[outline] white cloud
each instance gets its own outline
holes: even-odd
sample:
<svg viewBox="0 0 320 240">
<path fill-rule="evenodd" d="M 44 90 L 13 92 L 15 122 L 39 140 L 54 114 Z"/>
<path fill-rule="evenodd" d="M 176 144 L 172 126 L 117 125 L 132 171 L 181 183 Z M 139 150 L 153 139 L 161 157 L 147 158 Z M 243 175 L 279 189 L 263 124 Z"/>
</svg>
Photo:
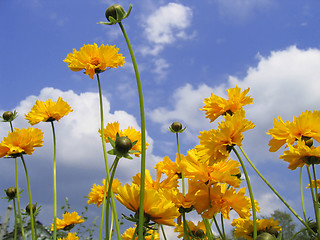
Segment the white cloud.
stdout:
<svg viewBox="0 0 320 240">
<path fill-rule="evenodd" d="M 154 68 L 152 71 L 153 73 L 157 74 L 158 78 L 158 82 L 162 82 L 160 81 L 165 78 L 167 74 L 167 70 L 170 66 L 166 60 L 162 58 L 158 58 L 153 61 L 155 67 Z"/>
</svg>

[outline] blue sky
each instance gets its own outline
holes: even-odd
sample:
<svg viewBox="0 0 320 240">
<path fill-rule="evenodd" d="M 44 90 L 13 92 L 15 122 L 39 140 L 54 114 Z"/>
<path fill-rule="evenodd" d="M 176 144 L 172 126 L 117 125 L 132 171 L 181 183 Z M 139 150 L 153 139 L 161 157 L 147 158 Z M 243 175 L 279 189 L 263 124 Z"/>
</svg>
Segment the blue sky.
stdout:
<svg viewBox="0 0 320 240">
<path fill-rule="evenodd" d="M 244 89 L 250 87 L 250 94 L 254 99 L 255 104 L 246 107 L 248 119 L 255 122 L 256 128 L 246 133 L 244 147 L 263 174 L 286 197 L 296 210 L 300 213 L 298 171 L 287 170 L 287 164 L 278 159 L 278 154 L 269 154 L 267 144 L 270 138 L 264 133 L 273 126 L 273 117 L 282 116 L 286 121 L 306 110 L 318 110 L 320 98 L 320 57 L 319 2 L 314 0 L 309 1 L 243 0 L 161 1 L 142 0 L 133 2 L 126 1 L 80 0 L 57 1 L 23 0 L 0 1 L 0 27 L 2 31 L 0 42 L 0 76 L 2 87 L 0 98 L 0 111 L 17 110 L 20 117 L 13 123 L 17 127 L 28 127 L 27 122 L 23 118 L 37 99 L 45 100 L 49 98 L 55 100 L 61 95 L 75 111 L 56 124 L 58 147 L 59 205 L 63 204 L 63 199 L 68 196 L 75 210 L 80 210 L 86 201 L 82 197 L 87 195 L 93 183 L 100 183 L 104 175 L 101 149 L 97 131 L 99 127 L 98 112 L 97 82 L 80 72 L 73 72 L 68 69 L 67 64 L 62 61 L 73 48 L 78 50 L 85 44 L 93 43 L 115 45 L 126 58 L 126 64 L 121 68 L 113 69 L 101 74 L 106 122 L 119 121 L 122 129 L 130 125 L 139 128 L 139 109 L 135 79 L 128 51 L 118 26 L 103 26 L 95 23 L 105 21 L 104 12 L 107 7 L 115 3 L 122 4 L 126 10 L 132 2 L 133 7 L 130 17 L 123 22 L 134 48 L 140 71 L 145 101 L 148 141 L 150 145 L 148 152 L 148 164 L 149 170 L 166 155 L 174 159 L 176 149 L 174 136 L 165 129 L 174 121 L 179 120 L 188 127 L 181 140 L 183 154 L 197 144 L 199 132 L 215 127 L 216 123 L 210 124 L 199 109 L 203 105 L 202 101 L 212 93 L 225 97 L 225 90 L 236 85 Z M 30 173 L 34 199 L 44 207 L 39 217 L 45 224 L 51 223 L 51 193 L 52 138 L 49 126 L 43 122 L 36 126 L 45 131 L 45 146 L 36 150 L 34 155 L 26 157 Z M 270 214 L 276 209 L 285 210 L 284 206 L 272 195 L 253 172 L 249 171 L 263 214 Z M 0 171 L 1 188 L 5 189 L 13 184 L 13 161 L 2 159 Z M 139 168 L 138 159 L 119 164 L 118 177 L 123 183 L 129 181 Z M 0 124 L 0 139 L 7 135 L 10 126 Z M 0 212 L 4 213 L 7 204 L 4 200 L 0 202 Z M 100 212 L 93 205 L 90 209 L 92 217 Z M 20 178 L 23 186 L 24 176 L 21 167 Z"/>
</svg>

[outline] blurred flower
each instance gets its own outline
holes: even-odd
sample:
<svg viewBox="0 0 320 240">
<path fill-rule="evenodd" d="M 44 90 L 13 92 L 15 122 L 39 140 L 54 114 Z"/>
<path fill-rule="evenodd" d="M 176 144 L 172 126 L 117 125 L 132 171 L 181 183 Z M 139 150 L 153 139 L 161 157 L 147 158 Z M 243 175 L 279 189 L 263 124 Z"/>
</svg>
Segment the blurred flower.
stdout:
<svg viewBox="0 0 320 240">
<path fill-rule="evenodd" d="M 44 102 L 42 101 L 37 100 L 35 104 L 29 113 L 25 115 L 25 119 L 28 120 L 31 125 L 34 125 L 42 121 L 43 122 L 59 121 L 60 119 L 68 114 L 73 111 L 67 102 L 63 101 L 63 100 L 60 96 L 56 102 L 54 102 L 50 99 Z"/>
<path fill-rule="evenodd" d="M 233 188 L 228 188 L 227 184 L 217 184 L 212 186 L 203 185 L 202 190 L 201 188 L 197 194 L 196 199 L 194 206 L 197 212 L 205 218 L 210 219 L 217 213 L 221 213 L 225 219 L 229 219 L 229 213 L 231 209 L 235 210 L 242 218 L 250 217 L 251 203 L 250 199 L 245 196 L 245 188 L 241 188 L 238 192 Z"/>
<path fill-rule="evenodd" d="M 289 150 L 283 152 L 283 154 L 279 158 L 285 160 L 283 161 L 289 162 L 289 164 L 288 168 L 292 170 L 294 170 L 298 167 L 302 167 L 306 164 L 308 165 L 315 164 L 319 164 L 320 162 L 320 146 L 316 147 L 310 146 L 312 147 L 307 146 L 304 141 L 297 141 L 297 145 L 296 146 L 288 145 L 289 146 Z"/>
<path fill-rule="evenodd" d="M 22 154 L 26 154 L 31 155 L 33 152 L 35 147 L 41 147 L 43 144 L 43 132 L 39 129 L 30 127 L 26 129 L 21 129 L 15 128 L 14 132 L 9 132 L 7 137 L 6 137 L 1 141 L 0 146 L 0 157 L 6 156 L 8 157 L 17 156 Z"/>
<path fill-rule="evenodd" d="M 79 51 L 73 49 L 73 53 L 69 53 L 63 61 L 67 63 L 69 68 L 73 71 L 78 71 L 85 70 L 85 74 L 89 75 L 90 78 L 93 79 L 95 73 L 99 73 L 104 71 L 108 68 L 116 68 L 123 65 L 125 63 L 123 55 L 118 53 L 119 49 L 112 46 L 102 44 L 99 48 L 95 42 L 93 45 L 88 44 L 83 46 Z"/>
<path fill-rule="evenodd" d="M 102 182 L 103 184 L 102 186 L 95 184 L 92 186 L 91 191 L 88 195 L 88 199 L 87 204 L 96 204 L 98 208 L 102 204 L 103 200 L 103 199 L 105 188 L 105 184 L 106 180 L 104 178 Z M 113 193 L 116 193 L 117 191 L 117 187 L 120 186 L 120 182 L 118 179 L 114 179 L 112 182 L 112 189 Z M 109 184 L 108 183 L 106 195 L 107 197 Z"/>
<path fill-rule="evenodd" d="M 69 230 L 73 228 L 75 224 L 83 223 L 84 221 L 84 219 L 81 219 L 81 215 L 80 217 L 77 212 L 75 212 L 69 213 L 67 212 L 63 214 L 63 218 L 61 221 L 58 217 L 56 221 L 57 229 L 58 230 L 62 229 L 65 230 Z M 51 226 L 51 231 L 53 231 L 53 223 Z"/>
<path fill-rule="evenodd" d="M 240 110 L 231 115 L 226 115 L 224 121 L 220 122 L 217 130 L 213 129 L 206 131 L 200 132 L 200 136 L 198 137 L 200 140 L 200 145 L 196 146 L 198 156 L 200 161 L 206 162 L 210 165 L 217 162 L 226 160 L 228 157 L 232 147 L 235 145 L 240 146 L 242 145 L 242 141 L 244 137 L 242 133 L 250 129 L 254 128 L 254 123 L 246 119 L 244 110 Z"/>
<path fill-rule="evenodd" d="M 174 219 L 180 215 L 177 208 L 173 202 L 165 198 L 163 194 L 159 191 L 153 189 L 145 188 L 144 199 L 144 211 L 146 222 L 152 221 L 161 224 L 173 226 L 175 225 Z M 140 187 L 134 183 L 131 187 L 128 183 L 123 186 L 118 186 L 118 193 L 115 197 L 120 203 L 130 210 L 138 214 L 139 210 L 140 202 Z"/>
<path fill-rule="evenodd" d="M 320 111 L 306 111 L 302 113 L 297 117 L 294 117 L 292 122 L 288 121 L 284 122 L 280 116 L 278 119 L 274 119 L 274 127 L 266 133 L 272 136 L 272 138 L 269 142 L 270 149 L 268 150 L 271 152 L 275 152 L 285 144 L 289 144 L 293 145 L 296 140 L 304 140 L 307 138 L 312 138 L 319 142 L 320 142 L 320 128 L 319 124 L 320 118 Z"/>
<path fill-rule="evenodd" d="M 313 188 L 315 188 L 315 182 L 313 179 L 310 186 L 310 184 L 307 184 L 309 185 L 305 188 L 311 188 L 311 186 L 311 184 Z M 318 189 L 319 187 L 320 189 L 320 179 L 317 179 L 316 184 Z"/>
<path fill-rule="evenodd" d="M 76 232 L 72 233 L 70 231 L 67 236 L 64 238 L 58 238 L 58 240 L 77 240 L 80 238 L 78 237 Z"/>
<path fill-rule="evenodd" d="M 226 183 L 236 188 L 240 187 L 241 180 L 237 176 L 240 172 L 240 164 L 238 161 L 232 160 L 223 161 L 210 165 L 206 162 L 200 162 L 198 158 L 196 148 L 188 151 L 187 155 L 181 163 L 185 177 L 188 178 L 205 183 L 209 185 L 219 183 Z"/>
<path fill-rule="evenodd" d="M 250 89 L 249 88 L 245 90 L 242 93 L 240 88 L 236 86 L 235 88 L 231 88 L 226 90 L 228 94 L 229 99 L 227 100 L 216 95 L 212 93 L 210 97 L 205 99 L 204 102 L 205 105 L 201 110 L 206 112 L 206 118 L 209 118 L 211 123 L 213 121 L 221 115 L 225 115 L 227 113 L 232 114 L 241 109 L 244 105 L 251 104 L 253 103 L 253 99 L 249 96 L 246 96 Z"/>
<path fill-rule="evenodd" d="M 133 235 L 135 232 L 136 227 L 132 228 L 128 228 L 121 236 L 122 240 L 133 240 L 131 239 L 137 240 L 138 238 L 138 236 L 137 235 L 134 239 L 133 236 Z M 159 240 L 160 238 L 160 237 L 159 233 L 155 230 L 147 230 L 147 231 L 144 237 L 145 240 Z"/>
<path fill-rule="evenodd" d="M 237 218 L 239 219 L 234 219 L 231 225 L 235 227 L 234 234 L 235 237 L 238 238 L 242 237 L 247 240 L 253 240 L 253 221 L 248 218 L 245 219 L 241 218 Z M 271 219 L 257 219 L 256 224 L 257 222 L 257 231 L 261 233 L 262 232 L 269 232 L 272 234 L 270 230 L 280 231 L 282 230 L 277 220 L 273 220 L 273 218 L 269 218 Z"/>
<path fill-rule="evenodd" d="M 196 226 L 192 221 L 187 221 L 188 228 L 190 232 L 187 233 L 189 233 L 188 236 L 192 239 L 202 239 L 207 240 L 208 238 L 206 235 L 206 229 L 205 225 L 203 221 L 199 221 Z M 183 223 L 180 223 L 174 230 L 174 232 L 178 232 L 180 234 L 176 237 L 180 238 L 184 237 L 184 230 Z"/>
<path fill-rule="evenodd" d="M 104 137 L 106 142 L 108 143 L 109 141 L 108 137 L 114 141 L 116 141 L 116 139 L 117 133 L 118 133 L 120 137 L 128 137 L 131 141 L 132 143 L 136 141 L 137 141 L 135 145 L 132 148 L 132 150 L 135 150 L 140 152 L 135 154 L 137 157 L 140 155 L 141 151 L 141 134 L 140 132 L 135 130 L 133 127 L 129 127 L 126 129 L 120 130 L 119 127 L 119 122 L 114 122 L 112 123 L 108 123 L 105 129 L 104 130 Z M 101 136 L 101 131 L 99 128 L 99 132 Z M 148 145 L 148 143 L 146 143 L 146 148 Z"/>
</svg>

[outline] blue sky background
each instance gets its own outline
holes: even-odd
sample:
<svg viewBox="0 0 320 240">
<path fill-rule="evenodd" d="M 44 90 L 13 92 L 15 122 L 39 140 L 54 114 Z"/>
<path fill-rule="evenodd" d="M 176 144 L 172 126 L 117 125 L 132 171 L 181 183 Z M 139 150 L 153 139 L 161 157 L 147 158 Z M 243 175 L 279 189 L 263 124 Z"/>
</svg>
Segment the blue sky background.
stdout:
<svg viewBox="0 0 320 240">
<path fill-rule="evenodd" d="M 36 99 L 45 100 L 49 98 L 55 100 L 60 96 L 70 104 L 74 111 L 56 124 L 58 147 L 58 204 L 62 206 L 64 197 L 69 197 L 73 209 L 80 212 L 85 203 L 83 196 L 87 195 L 93 183 L 100 183 L 105 174 L 98 132 L 99 124 L 97 82 L 80 72 L 72 72 L 62 60 L 75 48 L 79 50 L 83 45 L 93 43 L 115 45 L 126 58 L 126 64 L 121 68 L 109 70 L 101 74 L 106 122 L 119 121 L 121 129 L 131 125 L 139 129 L 139 107 L 135 78 L 128 51 L 119 27 L 99 25 L 98 21 L 105 21 L 104 12 L 111 4 L 122 4 L 126 10 L 132 2 L 133 7 L 130 17 L 123 22 L 133 46 L 139 66 L 144 94 L 149 147 L 148 152 L 148 168 L 152 170 L 153 166 L 165 156 L 175 159 L 175 136 L 165 129 L 174 121 L 181 121 L 188 128 L 181 138 L 183 155 L 197 144 L 199 132 L 215 127 L 216 123 L 210 124 L 199 109 L 203 106 L 203 99 L 209 97 L 211 93 L 226 97 L 225 90 L 236 85 L 244 89 L 250 87 L 249 95 L 253 96 L 255 104 L 245 107 L 248 119 L 255 122 L 256 128 L 245 134 L 244 148 L 263 174 L 289 202 L 297 212 L 301 213 L 299 189 L 299 170 L 291 171 L 287 169 L 288 164 L 277 158 L 280 153 L 269 153 L 267 144 L 270 138 L 264 133 L 273 126 L 273 117 L 282 116 L 286 121 L 306 110 L 319 110 L 320 94 L 320 84 L 319 1 L 233 0 L 173 1 L 159 1 L 143 0 L 137 1 L 69 0 L 65 1 L 15 0 L 10 1 L 0 0 L 0 27 L 2 31 L 0 41 L 0 75 L 2 90 L 0 96 L 0 112 L 17 109 L 19 116 L 14 122 L 15 127 L 29 127 L 23 116 L 30 110 Z M 52 138 L 49 124 L 41 123 L 35 126 L 45 131 L 45 146 L 26 158 L 31 179 L 33 199 L 43 206 L 39 219 L 48 226 L 52 218 Z M 249 170 L 256 196 L 260 204 L 262 214 L 267 215 L 278 209 L 286 209 L 257 177 L 255 173 Z M 122 183 L 129 182 L 139 168 L 139 161 L 122 160 L 116 175 Z M 13 160 L 2 159 L 0 170 L 1 189 L 6 189 L 14 184 Z M 0 127 L 0 139 L 7 135 L 10 126 L 3 123 Z M 89 207 L 91 217 L 101 213 L 94 205 Z M 2 199 L 0 212 L 3 216 L 8 202 Z M 21 184 L 24 189 L 23 166 L 19 166 Z M 26 189 L 22 203 L 28 203 Z M 306 192 L 306 201 L 310 201 L 309 192 Z M 308 209 L 309 216 L 313 218 L 312 212 Z"/>
</svg>

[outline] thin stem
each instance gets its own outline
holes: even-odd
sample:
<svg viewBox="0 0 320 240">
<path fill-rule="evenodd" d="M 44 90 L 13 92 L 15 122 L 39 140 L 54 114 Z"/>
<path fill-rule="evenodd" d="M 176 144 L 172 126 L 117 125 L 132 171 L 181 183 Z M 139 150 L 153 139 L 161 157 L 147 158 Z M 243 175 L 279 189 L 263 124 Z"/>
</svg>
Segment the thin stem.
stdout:
<svg viewBox="0 0 320 240">
<path fill-rule="evenodd" d="M 226 239 L 225 229 L 224 224 L 224 219 L 222 214 L 220 214 L 221 220 L 222 234 L 223 232 L 224 239 Z"/>
<path fill-rule="evenodd" d="M 57 236 L 57 227 L 56 223 L 57 215 L 57 194 L 56 175 L 56 143 L 55 130 L 53 121 L 51 121 L 52 132 L 53 136 L 53 240 L 56 240 Z"/>
<path fill-rule="evenodd" d="M 31 228 L 32 236 L 32 240 L 36 240 L 35 231 L 34 221 L 33 206 L 32 200 L 31 189 L 30 184 L 29 177 L 26 165 L 22 153 L 21 156 L 20 155 L 22 161 L 25 172 L 27 184 L 28 192 L 29 201 L 30 213 Z"/>
<path fill-rule="evenodd" d="M 14 240 L 18 239 L 17 238 L 17 217 L 16 206 L 15 199 L 13 199 L 14 214 L 15 219 L 14 222 Z"/>
<path fill-rule="evenodd" d="M 139 97 L 141 128 L 141 173 L 140 194 L 139 219 L 139 225 L 138 223 L 139 231 L 139 240 L 143 240 L 143 233 L 144 213 L 144 201 L 145 179 L 145 172 L 146 152 L 145 145 L 146 147 L 145 138 L 146 138 L 145 133 L 145 118 L 144 109 L 143 96 L 140 77 L 137 64 L 136 61 L 130 42 L 125 30 L 121 22 L 119 22 L 119 25 L 121 29 L 127 44 L 129 50 L 133 65 L 135 73 L 138 91 Z"/>
<path fill-rule="evenodd" d="M 303 221 L 303 220 L 291 207 L 280 195 L 272 186 L 262 175 L 251 161 L 246 154 L 242 148 L 243 147 L 239 147 L 241 151 L 251 166 L 256 172 L 260 177 L 267 185 L 277 196 L 285 205 L 295 216 L 313 235 L 315 235 L 314 231 L 309 227 L 307 223 Z"/>
<path fill-rule="evenodd" d="M 212 240 L 210 239 L 214 239 L 214 237 L 211 229 L 211 225 L 209 223 L 208 219 L 204 218 L 203 217 L 203 221 L 205 225 L 206 229 L 206 234 L 208 238 L 208 239 Z"/>
<path fill-rule="evenodd" d="M 179 163 L 181 163 L 181 156 L 180 149 L 179 138 L 179 134 L 180 133 L 176 132 L 176 140 L 178 153 Z M 184 197 L 185 195 L 185 181 L 183 172 L 181 172 L 182 184 L 182 191 Z"/>
<path fill-rule="evenodd" d="M 110 178 L 110 174 L 108 164 L 106 146 L 104 136 L 104 130 L 103 109 L 103 103 L 102 99 L 101 86 L 98 72 L 96 75 L 97 77 L 98 86 L 99 94 L 100 114 L 100 121 L 101 137 L 102 143 L 103 153 L 105 164 L 106 176 L 107 174 L 106 181 L 107 179 L 106 184 L 108 183 Z M 113 194 L 111 188 L 111 196 L 112 208 L 115 220 L 117 236 L 118 240 L 122 239 L 121 238 L 120 228 L 119 225 L 116 208 Z M 102 206 L 103 204 L 102 210 L 102 214 L 100 223 L 99 240 L 101 240 L 102 236 L 103 221 L 104 217 L 104 213 L 106 198 L 106 192 L 105 190 Z M 106 232 L 106 237 L 107 239 L 109 235 L 108 232 Z"/>
<path fill-rule="evenodd" d="M 317 229 L 318 236 L 318 239 L 320 239 L 320 224 L 319 207 L 318 195 L 317 184 L 317 180 L 315 166 L 316 165 L 312 164 L 313 175 L 314 181 L 314 186 L 315 190 L 314 188 L 315 195 L 314 204 L 316 218 L 318 231 Z M 311 183 L 310 185 L 312 186 Z"/>
<path fill-rule="evenodd" d="M 217 221 L 214 215 L 213 218 L 217 231 L 218 230 L 220 237 L 224 240 L 225 240 L 225 237 L 219 226 Z"/>
<path fill-rule="evenodd" d="M 236 147 L 232 147 L 233 150 L 237 156 L 239 160 L 246 179 L 246 181 L 248 188 L 251 202 L 252 206 L 253 225 L 253 239 L 256 239 L 257 235 L 257 231 L 256 214 L 255 202 L 254 199 L 252 189 L 249 177 L 248 175 L 243 161 L 239 154 L 235 148 Z"/>
<path fill-rule="evenodd" d="M 182 213 L 183 221 L 184 235 L 184 239 L 187 240 L 189 240 L 189 236 L 191 233 L 191 232 L 186 221 L 185 212 Z"/>
<path fill-rule="evenodd" d="M 167 240 L 165 232 L 162 224 L 160 225 L 162 233 L 162 234 L 164 238 L 164 240 Z"/>
<path fill-rule="evenodd" d="M 303 190 L 303 179 L 302 177 L 303 173 L 303 169 L 301 166 L 300 171 L 300 188 L 301 200 L 302 208 L 305 222 L 306 220 L 307 222 L 307 219 L 305 209 L 304 199 Z"/>
</svg>

